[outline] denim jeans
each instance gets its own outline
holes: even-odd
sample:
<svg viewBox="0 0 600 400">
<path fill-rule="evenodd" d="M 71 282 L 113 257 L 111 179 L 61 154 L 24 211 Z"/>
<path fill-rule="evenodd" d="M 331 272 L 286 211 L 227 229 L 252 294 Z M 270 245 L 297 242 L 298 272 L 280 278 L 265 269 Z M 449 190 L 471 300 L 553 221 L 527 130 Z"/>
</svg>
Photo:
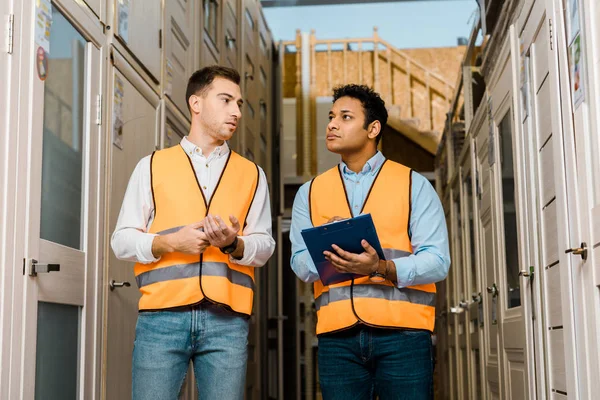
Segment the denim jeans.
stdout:
<svg viewBox="0 0 600 400">
<path fill-rule="evenodd" d="M 188 310 L 178 311 L 141 312 L 138 316 L 133 354 L 132 375 L 132 399 L 137 400 L 158 400 L 177 399 L 191 359 L 200 399 L 243 400 L 246 373 L 249 320 L 215 305 L 205 302 Z"/>
<path fill-rule="evenodd" d="M 318 351 L 318 366 L 321 389 L 325 400 L 370 400 L 378 396 L 380 400 L 403 399 L 418 400 L 433 399 L 433 367 L 431 334 L 427 331 L 409 330 L 379 329 L 360 325 L 347 331 L 319 336 Z"/>
</svg>

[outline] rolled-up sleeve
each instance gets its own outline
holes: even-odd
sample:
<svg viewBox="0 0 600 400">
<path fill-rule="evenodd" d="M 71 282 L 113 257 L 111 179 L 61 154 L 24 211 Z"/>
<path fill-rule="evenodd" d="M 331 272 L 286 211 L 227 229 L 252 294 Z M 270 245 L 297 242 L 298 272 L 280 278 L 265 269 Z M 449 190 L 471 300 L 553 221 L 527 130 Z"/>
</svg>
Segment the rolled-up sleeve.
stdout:
<svg viewBox="0 0 600 400">
<path fill-rule="evenodd" d="M 411 202 L 410 231 L 413 254 L 407 257 L 399 258 L 393 260 L 396 266 L 398 287 L 404 287 L 438 282 L 446 278 L 450 265 L 450 260 L 447 230 L 444 211 L 439 198 L 433 187 L 426 178 L 416 172 L 412 172 L 412 187 Z"/>
<path fill-rule="evenodd" d="M 152 245 L 155 235 L 147 232 L 154 209 L 150 180 L 150 155 L 139 161 L 130 178 L 123 200 L 122 205 L 111 241 L 111 246 L 116 257 L 123 260 L 147 264 L 159 260 L 152 255 Z"/>
<path fill-rule="evenodd" d="M 236 264 L 254 267 L 259 267 L 264 266 L 274 252 L 275 246 L 275 242 L 272 236 L 272 221 L 268 185 L 264 171 L 259 166 L 259 180 L 254 200 L 247 215 L 246 224 L 243 230 L 244 252 L 243 258 L 238 260 L 230 256 L 230 261 Z"/>
<path fill-rule="evenodd" d="M 295 197 L 292 210 L 292 218 L 290 230 L 290 239 L 292 247 L 291 267 L 298 278 L 305 282 L 313 282 L 319 279 L 318 272 L 310 255 L 305 244 L 304 240 L 301 235 L 301 231 L 308 228 L 312 228 L 313 226 L 310 216 L 308 204 L 308 196 L 310 185 L 310 181 L 301 186 Z"/>
</svg>

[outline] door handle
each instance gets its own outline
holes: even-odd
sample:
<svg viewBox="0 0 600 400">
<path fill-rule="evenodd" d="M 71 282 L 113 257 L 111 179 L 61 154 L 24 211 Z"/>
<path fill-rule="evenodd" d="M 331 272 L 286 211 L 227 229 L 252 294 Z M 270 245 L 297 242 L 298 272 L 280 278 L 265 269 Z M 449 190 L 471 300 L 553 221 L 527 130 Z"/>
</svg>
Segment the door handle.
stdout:
<svg viewBox="0 0 600 400">
<path fill-rule="evenodd" d="M 450 307 L 449 311 L 453 314 L 460 314 L 464 312 L 464 309 L 460 307 Z"/>
<path fill-rule="evenodd" d="M 585 242 L 582 242 L 579 248 L 573 248 L 565 250 L 565 253 L 571 253 L 575 255 L 580 255 L 583 260 L 587 260 L 587 256 L 588 252 L 587 245 Z"/>
<path fill-rule="evenodd" d="M 492 294 L 493 297 L 496 297 L 498 294 L 498 289 L 495 283 L 491 286 L 486 288 L 488 293 L 491 294 Z"/>
<path fill-rule="evenodd" d="M 126 281 L 124 282 L 116 282 L 115 280 L 111 280 L 109 283 L 110 290 L 112 291 L 116 288 L 123 287 L 130 287 L 131 285 L 130 283 Z"/>
<path fill-rule="evenodd" d="M 55 263 L 49 264 L 42 264 L 38 263 L 38 261 L 34 259 L 29 259 L 29 276 L 37 276 L 38 273 L 42 273 L 59 272 L 60 270 L 60 264 Z"/>
<path fill-rule="evenodd" d="M 235 44 L 236 42 L 236 38 L 232 37 L 228 34 L 227 33 L 225 37 L 226 47 L 232 49 L 231 44 Z"/>
<path fill-rule="evenodd" d="M 465 301 L 460 301 L 458 306 L 463 309 L 468 309 L 468 307 L 469 303 Z"/>
<path fill-rule="evenodd" d="M 529 267 L 529 271 L 525 270 L 521 270 L 519 273 L 519 276 L 526 277 L 532 279 L 533 279 L 534 275 L 534 268 L 535 267 L 531 266 Z"/>
</svg>

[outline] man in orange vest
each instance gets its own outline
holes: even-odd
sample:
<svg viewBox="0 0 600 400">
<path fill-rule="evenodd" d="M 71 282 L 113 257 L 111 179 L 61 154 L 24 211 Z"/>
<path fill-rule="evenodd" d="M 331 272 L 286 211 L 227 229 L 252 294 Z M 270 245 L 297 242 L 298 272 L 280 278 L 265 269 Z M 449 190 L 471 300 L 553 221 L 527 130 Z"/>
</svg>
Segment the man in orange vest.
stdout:
<svg viewBox="0 0 600 400">
<path fill-rule="evenodd" d="M 243 399 L 247 357 L 247 339 L 255 286 L 254 269 L 263 266 L 273 253 L 275 244 L 271 234 L 271 214 L 266 176 L 260 167 L 231 150 L 227 143 L 234 133 L 241 118 L 242 101 L 239 72 L 229 68 L 213 66 L 196 71 L 189 80 L 186 95 L 191 117 L 191 130 L 179 145 L 153 153 L 139 162 L 130 179 L 111 244 L 117 258 L 136 262 L 135 275 L 141 294 L 133 355 L 132 399 L 176 399 L 191 360 L 201 399 Z"/>
<path fill-rule="evenodd" d="M 315 305 L 317 310 L 318 360 L 320 383 L 324 399 L 373 399 L 376 394 L 381 399 L 431 399 L 433 395 L 433 361 L 431 334 L 434 328 L 435 310 L 435 283 L 446 278 L 450 263 L 445 215 L 435 190 L 423 176 L 400 164 L 388 160 L 376 149 L 387 121 L 387 113 L 384 102 L 371 88 L 359 85 L 346 85 L 334 89 L 333 102 L 326 134 L 327 149 L 341 156 L 340 164 L 303 185 L 299 190 L 294 201 L 290 234 L 292 245 L 291 266 L 298 277 L 306 282 L 314 282 Z M 336 246 L 323 254 L 338 271 L 362 275 L 358 278 L 335 284 L 323 285 L 301 235 L 301 230 L 357 215 L 371 213 L 386 259 L 381 261 L 371 245 L 363 240 L 364 253 L 352 254 Z"/>
</svg>

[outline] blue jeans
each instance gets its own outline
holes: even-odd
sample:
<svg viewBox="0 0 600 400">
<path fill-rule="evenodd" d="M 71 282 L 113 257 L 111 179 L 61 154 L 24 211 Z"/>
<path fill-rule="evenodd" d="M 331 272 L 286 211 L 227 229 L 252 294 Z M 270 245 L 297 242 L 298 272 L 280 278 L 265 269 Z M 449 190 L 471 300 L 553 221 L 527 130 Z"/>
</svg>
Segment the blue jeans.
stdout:
<svg viewBox="0 0 600 400">
<path fill-rule="evenodd" d="M 360 325 L 354 328 L 342 332 L 319 336 L 318 351 L 318 366 L 321 390 L 325 400 L 372 400 L 377 395 L 380 400 L 403 399 L 418 400 L 433 399 L 433 356 L 431 335 L 428 331 L 380 329 Z"/>
<path fill-rule="evenodd" d="M 219 306 L 205 302 L 188 310 L 178 311 L 141 312 L 138 316 L 133 354 L 132 379 L 132 399 L 137 400 L 155 400 L 177 399 L 191 359 L 200 399 L 243 400 L 246 372 L 249 319 L 232 313 Z"/>
</svg>

